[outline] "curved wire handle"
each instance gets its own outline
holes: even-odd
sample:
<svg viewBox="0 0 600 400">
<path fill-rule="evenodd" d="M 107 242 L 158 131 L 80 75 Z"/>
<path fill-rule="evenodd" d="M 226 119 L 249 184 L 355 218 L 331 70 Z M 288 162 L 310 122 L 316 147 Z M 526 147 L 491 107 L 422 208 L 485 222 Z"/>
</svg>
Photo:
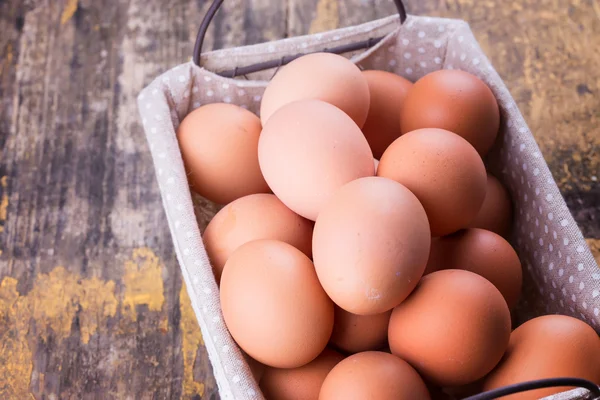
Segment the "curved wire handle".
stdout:
<svg viewBox="0 0 600 400">
<path fill-rule="evenodd" d="M 301 54 L 291 56 L 283 57 L 277 60 L 272 60 L 243 67 L 237 67 L 233 70 L 218 72 L 217 75 L 232 77 L 243 75 L 284 65 L 301 56 Z M 194 48 L 193 57 L 193 62 L 200 67 L 200 59 L 203 45 L 207 30 L 212 20 L 224 1 L 225 0 L 214 0 L 202 21 L 198 32 Z M 340 54 L 361 49 L 368 48 L 379 42 L 383 37 L 378 38 L 371 38 L 365 41 L 345 45 L 322 50 L 325 52 Z M 407 17 L 407 14 L 402 0 L 393 0 L 396 6 L 400 17 L 400 23 L 404 23 Z"/>
<path fill-rule="evenodd" d="M 463 400 L 491 400 L 500 398 L 509 395 L 538 389 L 556 387 L 578 387 L 588 389 L 593 396 L 592 400 L 600 399 L 600 387 L 591 381 L 579 378 L 550 378 L 548 379 L 543 379 L 530 381 L 506 386 L 468 397 Z"/>
</svg>

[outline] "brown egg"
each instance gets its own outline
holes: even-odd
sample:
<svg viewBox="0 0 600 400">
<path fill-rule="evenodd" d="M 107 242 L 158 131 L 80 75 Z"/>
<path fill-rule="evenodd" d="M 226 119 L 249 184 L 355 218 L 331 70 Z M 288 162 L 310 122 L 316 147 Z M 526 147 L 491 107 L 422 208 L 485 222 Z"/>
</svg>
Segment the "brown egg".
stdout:
<svg viewBox="0 0 600 400">
<path fill-rule="evenodd" d="M 405 299 L 416 286 L 424 271 L 429 253 L 430 235 L 426 214 L 416 197 L 405 187 L 391 180 L 377 177 L 356 179 L 342 187 L 320 213 L 313 232 L 313 256 L 316 272 L 323 287 L 329 296 L 338 306 L 351 313 L 362 315 L 380 314 L 391 309 Z"/>
<path fill-rule="evenodd" d="M 263 239 L 250 242 L 239 247 L 229 258 L 223 271 L 220 289 L 220 297 L 223 316 L 230 333 L 241 348 L 250 356 L 259 362 L 269 366 L 280 368 L 294 368 L 304 365 L 316 358 L 324 349 L 331 335 L 334 315 L 333 305 L 319 284 L 312 262 L 301 252 L 289 244 L 280 241 Z"/>
<path fill-rule="evenodd" d="M 352 355 L 337 364 L 327 376 L 320 391 L 319 400 L 363 400 L 367 399 L 386 400 L 426 400 L 430 398 L 426 385 L 416 371 L 406 361 L 387 353 L 370 351 Z"/>
<path fill-rule="evenodd" d="M 476 381 L 492 370 L 501 359 L 509 340 L 511 325 L 510 313 L 506 303 L 500 292 L 487 280 L 471 272 L 460 270 L 443 270 L 424 276 L 410 297 L 392 311 L 388 333 L 388 340 L 392 353 L 404 359 L 417 369 L 424 378 L 439 386 L 460 386 Z"/>
<path fill-rule="evenodd" d="M 381 350 L 387 343 L 387 331 L 391 310 L 380 314 L 370 315 L 358 315 L 350 313 L 336 306 L 334 316 L 334 326 L 332 335 L 330 340 L 330 344 L 339 349 L 347 353 L 356 353 L 371 350 Z"/>
<path fill-rule="evenodd" d="M 532 319 L 515 329 L 511 335 L 509 345 L 503 360 L 497 367 L 485 380 L 483 385 L 485 391 L 509 385 L 532 380 L 560 377 L 572 377 L 586 379 L 600 385 L 600 339 L 594 329 L 582 321 L 571 317 L 559 315 L 548 315 Z M 563 387 L 536 390 L 504 397 L 502 399 L 517 400 L 538 399 L 571 389 Z"/>
<path fill-rule="evenodd" d="M 475 218 L 469 225 L 469 227 L 485 229 L 496 233 L 504 237 L 508 237 L 512 226 L 512 206 L 510 197 L 505 187 L 501 184 L 499 180 L 492 175 L 488 173 L 487 178 L 486 194 L 483 204 Z"/>
<path fill-rule="evenodd" d="M 499 129 L 500 117 L 498 104 L 492 92 L 486 84 L 474 75 L 458 70 L 441 70 L 429 74 L 418 80 L 411 89 L 400 108 L 400 122 L 402 134 L 415 130 L 425 128 L 439 128 L 451 131 L 461 136 L 474 146 L 481 156 L 486 155 L 494 143 Z"/>
<path fill-rule="evenodd" d="M 443 236 L 464 228 L 473 220 L 483 203 L 486 186 L 486 173 L 482 159 L 471 145 L 459 136 L 441 129 L 423 129 L 407 133 L 396 140 L 384 153 L 377 170 L 377 175 L 392 179 L 404 185 L 415 194 L 426 210 L 433 236 Z"/>
<path fill-rule="evenodd" d="M 312 254 L 312 236 L 313 222 L 299 216 L 289 209 L 275 196 L 271 194 L 254 194 L 237 199 L 220 210 L 209 223 L 203 235 L 203 240 L 206 250 L 211 262 L 217 283 L 219 282 L 224 265 L 229 257 L 239 246 L 250 241 L 260 239 L 273 239 L 282 241 L 292 245 L 311 258 Z"/>
<path fill-rule="evenodd" d="M 261 133 L 258 150 L 260 167 L 273 192 L 291 209 L 302 216 L 311 220 L 315 220 L 320 210 L 338 188 L 346 183 L 361 177 L 374 175 L 374 164 L 372 154 L 366 139 L 356 124 L 338 108 L 319 100 L 304 100 L 289 104 L 281 108 L 271 117 Z"/>
<path fill-rule="evenodd" d="M 267 367 L 262 380 L 260 386 L 266 400 L 318 400 L 320 390 L 325 379 L 329 372 L 345 357 L 333 350 L 326 348 L 316 359 L 305 365 L 297 368 L 285 369 Z"/>
<path fill-rule="evenodd" d="M 522 281 L 522 269 L 518 255 L 508 242 L 498 234 L 481 229 L 472 228 L 439 238 L 432 241 L 430 255 L 426 271 L 427 273 L 444 269 L 460 269 L 473 272 L 487 279 L 500 291 L 511 309 L 515 306 L 520 296 Z"/>
<path fill-rule="evenodd" d="M 406 79 L 393 73 L 375 70 L 363 71 L 363 75 L 366 79 L 368 83 L 370 92 L 370 106 L 367 118 L 362 130 L 373 152 L 374 158 L 380 158 L 387 147 L 396 139 L 401 135 L 400 131 L 399 110 L 413 84 Z"/>
<path fill-rule="evenodd" d="M 248 365 L 253 376 L 257 383 L 260 382 L 265 372 L 266 366 L 255 360 L 249 356 L 247 354 L 243 353 L 245 359 L 248 364 Z"/>
<path fill-rule="evenodd" d="M 235 105 L 222 103 L 216 103 L 203 106 L 191 112 L 180 124 L 177 133 L 180 148 L 192 190 L 211 201 L 220 204 L 226 204 L 240 197 L 256 193 L 269 193 L 270 190 L 259 168 L 257 150 L 261 126 L 259 118 L 249 111 Z"/>
<path fill-rule="evenodd" d="M 280 108 L 289 103 L 300 100 L 317 99 L 332 104 L 347 114 L 358 126 L 362 127 L 367 117 L 370 102 L 369 95 L 369 87 L 359 68 L 347 59 L 341 56 L 329 53 L 313 53 L 301 57 L 291 62 L 280 70 L 267 86 L 262 99 L 260 114 L 264 126 L 269 118 Z"/>
</svg>

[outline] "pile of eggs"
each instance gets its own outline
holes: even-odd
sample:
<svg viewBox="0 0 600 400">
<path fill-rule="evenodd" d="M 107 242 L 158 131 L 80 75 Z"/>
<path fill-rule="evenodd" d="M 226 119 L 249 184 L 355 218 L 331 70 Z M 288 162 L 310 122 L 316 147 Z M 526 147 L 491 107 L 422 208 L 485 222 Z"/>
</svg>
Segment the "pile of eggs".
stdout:
<svg viewBox="0 0 600 400">
<path fill-rule="evenodd" d="M 543 316 L 529 321 L 511 332 L 511 311 L 519 299 L 522 277 L 520 259 L 505 238 L 511 230 L 512 211 L 509 195 L 498 179 L 486 172 L 483 159 L 494 144 L 500 125 L 499 107 L 491 90 L 476 76 L 457 70 L 442 70 L 426 75 L 415 83 L 385 71 L 361 71 L 346 58 L 323 52 L 300 57 L 280 70 L 265 89 L 259 117 L 236 105 L 221 103 L 205 105 L 190 113 L 181 123 L 177 134 L 192 190 L 223 206 L 208 225 L 202 237 L 219 286 L 223 318 L 233 338 L 247 355 L 267 400 L 317 399 L 408 399 L 453 398 L 532 379 L 562 376 L 581 377 L 600 383 L 600 340 L 592 327 L 568 316 Z M 530 392 L 519 398 L 537 398 L 565 389 L 561 388 Z"/>
</svg>

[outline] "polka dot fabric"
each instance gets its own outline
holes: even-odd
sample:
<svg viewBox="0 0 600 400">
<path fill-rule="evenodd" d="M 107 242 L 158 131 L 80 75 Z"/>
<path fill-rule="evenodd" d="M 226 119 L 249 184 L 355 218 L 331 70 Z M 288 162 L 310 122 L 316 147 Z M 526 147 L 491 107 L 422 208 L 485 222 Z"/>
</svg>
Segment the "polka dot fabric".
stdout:
<svg viewBox="0 0 600 400">
<path fill-rule="evenodd" d="M 144 129 L 152 155 L 164 207 L 181 270 L 204 338 L 222 399 L 264 399 L 241 352 L 229 334 L 221 314 L 218 290 L 201 238 L 201 232 L 218 209 L 216 205 L 190 192 L 176 136 L 176 130 L 181 120 L 191 111 L 205 104 L 217 102 L 234 103 L 258 114 L 262 94 L 274 70 L 260 72 L 248 78 L 224 78 L 209 72 L 213 70 L 226 70 L 301 52 L 310 52 L 371 38 L 384 36 L 383 40 L 368 50 L 347 55 L 361 68 L 385 70 L 401 75 L 413 81 L 430 72 L 441 69 L 461 69 L 477 75 L 489 85 L 499 100 L 502 116 L 502 129 L 495 147 L 486 159 L 486 165 L 509 189 L 515 208 L 515 223 L 511 238 L 524 266 L 524 291 L 522 300 L 517 309 L 517 321 L 521 323 L 537 315 L 555 313 L 570 315 L 582 319 L 600 332 L 600 272 L 556 185 L 533 137 L 509 92 L 475 40 L 467 23 L 457 20 L 410 16 L 401 27 L 397 15 L 354 27 L 256 45 L 210 52 L 202 55 L 202 69 L 190 62 L 176 67 L 160 76 L 140 93 L 138 102 Z M 560 399 L 578 398 L 581 392 L 560 395 Z"/>
</svg>

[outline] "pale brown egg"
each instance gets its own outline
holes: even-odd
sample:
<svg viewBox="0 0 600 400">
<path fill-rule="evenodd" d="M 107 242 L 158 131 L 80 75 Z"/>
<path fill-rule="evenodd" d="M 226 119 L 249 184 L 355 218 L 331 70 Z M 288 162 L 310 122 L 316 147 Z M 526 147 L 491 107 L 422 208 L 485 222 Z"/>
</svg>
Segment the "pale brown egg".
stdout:
<svg viewBox="0 0 600 400">
<path fill-rule="evenodd" d="M 400 126 L 399 111 L 413 83 L 404 78 L 391 72 L 372 70 L 368 71 L 363 71 L 363 75 L 366 79 L 368 83 L 370 92 L 370 106 L 367 118 L 362 130 L 373 152 L 374 158 L 380 158 L 387 147 L 401 135 Z"/>
<path fill-rule="evenodd" d="M 443 236 L 468 226 L 475 217 L 484 201 L 486 186 L 486 172 L 482 159 L 475 150 L 467 141 L 451 132 L 440 129 L 421 129 L 404 134 L 390 145 L 381 158 L 377 171 L 378 176 L 389 178 L 401 183 L 414 193 L 426 210 L 433 236 Z"/>
<path fill-rule="evenodd" d="M 271 194 L 254 194 L 237 199 L 221 209 L 209 223 L 203 235 L 203 241 L 212 266 L 215 277 L 218 284 L 224 266 L 228 258 L 239 246 L 250 241 L 260 239 L 273 239 L 285 242 L 295 247 L 311 258 L 312 254 L 312 236 L 313 222 L 299 216 L 289 209 L 275 196 Z"/>
<path fill-rule="evenodd" d="M 472 228 L 463 230 L 451 235 L 438 238 L 432 241 L 429 261 L 426 269 L 426 273 L 444 269 L 460 269 L 476 273 L 490 281 L 502 294 L 511 310 L 516 304 L 520 296 L 522 283 L 522 268 L 518 255 L 509 243 L 498 234 L 481 229 Z"/>
<path fill-rule="evenodd" d="M 400 118 L 401 132 L 405 133 L 422 128 L 439 128 L 451 131 L 461 136 L 474 146 L 481 156 L 485 156 L 489 151 L 494 143 L 499 130 L 500 116 L 498 104 L 492 92 L 487 85 L 476 76 L 460 70 L 441 70 L 429 74 L 418 80 L 412 87 L 400 108 Z"/>
<path fill-rule="evenodd" d="M 404 300 L 416 286 L 424 271 L 429 253 L 430 233 L 425 211 L 415 196 L 405 187 L 389 179 L 377 177 L 368 177 L 355 180 L 343 186 L 325 206 L 316 221 L 313 236 L 313 256 L 316 272 L 323 287 L 329 296 L 338 306 L 351 313 L 362 315 L 378 314 L 389 310 Z"/>
<path fill-rule="evenodd" d="M 425 384 L 419 375 L 408 363 L 397 357 L 387 353 L 370 351 L 355 354 L 345 359 L 336 365 L 327 376 L 320 391 L 319 400 L 363 400 L 367 399 L 380 400 L 428 400 L 430 396 Z"/>
<path fill-rule="evenodd" d="M 333 332 L 330 340 L 330 344 L 343 352 L 351 354 L 371 350 L 381 350 L 387 343 L 387 333 L 391 310 L 380 314 L 368 315 L 357 315 L 348 312 L 339 307 L 335 306 Z"/>
<path fill-rule="evenodd" d="M 301 367 L 285 369 L 267 367 L 261 381 L 260 386 L 266 400 L 318 400 L 320 391 L 323 383 L 326 377 L 329 373 L 338 363 L 344 359 L 344 356 L 332 349 L 326 348 L 319 356 L 309 363 Z"/>
<path fill-rule="evenodd" d="M 255 193 L 269 193 L 270 190 L 259 168 L 257 151 L 261 125 L 259 118 L 249 111 L 235 105 L 223 103 L 216 103 L 203 106 L 193 111 L 184 118 L 177 131 L 177 138 L 188 176 L 191 189 L 207 199 L 219 204 L 226 204 L 238 198 Z"/>
<path fill-rule="evenodd" d="M 269 185 L 278 198 L 291 209 L 300 215 L 314 221 L 320 210 L 336 191 L 346 183 L 362 177 L 374 175 L 374 163 L 371 151 L 367 142 L 359 128 L 344 112 L 332 105 L 319 100 L 304 100 L 288 104 L 279 109 L 269 120 L 261 134 L 258 149 L 260 167 Z"/>
<path fill-rule="evenodd" d="M 508 237 L 512 226 L 512 205 L 510 195 L 506 189 L 496 177 L 488 173 L 485 199 L 478 213 L 469 225 L 469 227 L 485 229 L 496 233 L 504 237 Z"/>
<path fill-rule="evenodd" d="M 318 356 L 326 346 L 332 333 L 334 315 L 333 304 L 320 286 L 312 263 L 308 257 L 292 246 L 280 241 L 263 239 L 249 242 L 239 247 L 229 258 L 223 271 L 220 289 L 220 297 L 223 316 L 230 333 L 239 346 L 254 359 L 265 365 L 280 368 L 295 368 L 307 364 Z"/>
<path fill-rule="evenodd" d="M 511 335 L 510 342 L 503 360 L 485 380 L 483 386 L 485 391 L 526 381 L 549 378 L 566 377 L 583 378 L 600 385 L 600 339 L 594 329 L 584 322 L 569 316 L 555 315 L 548 315 L 532 319 L 515 329 Z M 564 387 L 534 390 L 502 398 L 509 400 L 530 400 L 538 399 L 571 389 Z"/>
<path fill-rule="evenodd" d="M 358 67 L 346 58 L 335 54 L 327 53 L 313 53 L 301 57 L 291 62 L 277 73 L 268 85 L 263 95 L 260 112 L 261 120 L 264 125 L 277 110 L 285 105 L 298 100 L 318 99 L 336 106 L 349 116 L 361 128 L 367 117 L 370 102 L 369 93 L 369 87 L 365 78 Z"/>
<path fill-rule="evenodd" d="M 393 310 L 389 325 L 388 340 L 392 353 L 409 362 L 427 380 L 439 386 L 459 386 L 471 383 L 483 377 L 498 364 L 508 344 L 511 327 L 510 313 L 506 303 L 500 292 L 489 281 L 478 275 L 464 270 L 443 270 L 424 276 L 417 287 L 407 299 Z"/>
</svg>

